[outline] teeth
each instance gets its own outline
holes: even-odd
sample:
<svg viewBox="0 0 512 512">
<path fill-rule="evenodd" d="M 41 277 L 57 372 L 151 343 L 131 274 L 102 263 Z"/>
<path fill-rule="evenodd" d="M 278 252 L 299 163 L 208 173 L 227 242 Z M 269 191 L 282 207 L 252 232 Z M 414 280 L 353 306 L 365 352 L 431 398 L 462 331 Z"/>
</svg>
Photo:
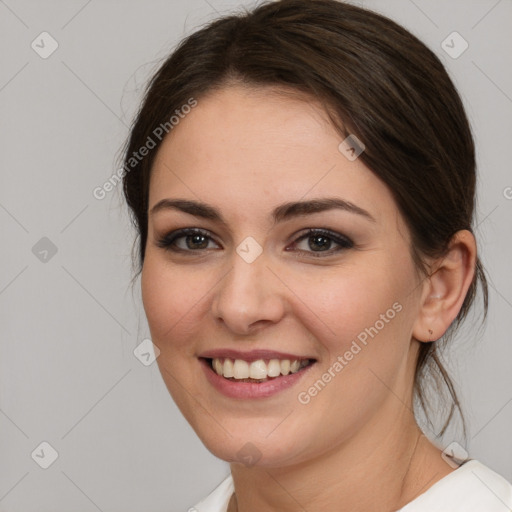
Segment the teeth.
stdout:
<svg viewBox="0 0 512 512">
<path fill-rule="evenodd" d="M 217 374 L 222 375 L 223 371 L 222 368 L 223 366 L 220 360 L 218 359 L 214 359 L 213 362 L 213 368 Z"/>
<path fill-rule="evenodd" d="M 276 359 L 269 360 L 267 373 L 269 377 L 275 377 L 279 376 L 281 372 L 281 368 L 280 361 Z"/>
<path fill-rule="evenodd" d="M 237 359 L 234 363 L 234 378 L 237 379 L 244 379 L 249 378 L 249 365 L 246 361 Z"/>
<path fill-rule="evenodd" d="M 252 361 L 249 367 L 249 377 L 253 379 L 263 379 L 267 377 L 267 367 L 266 363 L 262 360 Z"/>
<path fill-rule="evenodd" d="M 234 366 L 233 361 L 229 359 L 225 359 L 224 364 L 220 363 L 220 359 L 219 362 L 219 367 L 220 371 L 217 371 L 218 374 L 228 378 L 234 377 Z"/>
<path fill-rule="evenodd" d="M 286 375 L 290 373 L 290 370 L 291 364 L 289 360 L 282 360 L 280 364 L 281 366 L 281 373 L 282 375 Z"/>
<path fill-rule="evenodd" d="M 250 362 L 238 359 L 234 360 L 227 358 L 223 359 L 217 358 L 212 359 L 212 367 L 217 374 L 227 378 L 233 378 L 239 380 L 249 379 L 258 380 L 265 380 L 283 375 L 293 374 L 309 364 L 310 360 L 284 360 L 272 359 L 266 362 L 262 359 Z"/>
</svg>

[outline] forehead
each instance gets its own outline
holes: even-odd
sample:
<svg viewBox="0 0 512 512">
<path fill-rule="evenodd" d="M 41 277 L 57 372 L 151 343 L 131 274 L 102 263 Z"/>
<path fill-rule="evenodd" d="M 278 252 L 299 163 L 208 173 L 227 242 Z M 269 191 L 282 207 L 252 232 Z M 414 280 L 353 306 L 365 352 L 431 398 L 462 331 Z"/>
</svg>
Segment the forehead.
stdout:
<svg viewBox="0 0 512 512">
<path fill-rule="evenodd" d="M 150 188 L 150 207 L 167 196 L 198 198 L 226 209 L 231 205 L 241 211 L 272 209 L 275 204 L 311 196 L 337 195 L 375 213 L 375 216 L 396 214 L 396 208 L 389 190 L 359 159 L 350 162 L 338 149 L 343 137 L 332 125 L 327 114 L 318 102 L 299 95 L 283 94 L 281 90 L 267 88 L 251 88 L 234 86 L 222 89 L 198 99 L 198 104 L 167 136 L 160 147 L 153 167 Z"/>
<path fill-rule="evenodd" d="M 211 93 L 199 99 L 197 105 L 174 129 L 164 141 L 159 151 L 183 162 L 185 155 L 189 164 L 198 164 L 202 161 L 214 158 L 218 161 L 224 160 L 225 164 L 221 167 L 227 168 L 233 161 L 243 162 L 243 169 L 257 169 L 262 173 L 270 164 L 269 159 L 275 162 L 274 166 L 286 162 L 302 161 L 306 153 L 310 154 L 309 160 L 316 161 L 319 155 L 323 153 L 322 161 L 328 159 L 337 148 L 340 137 L 329 122 L 326 114 L 314 100 L 307 101 L 270 87 L 254 88 L 232 86 Z M 322 162 L 317 162 L 316 167 L 321 166 Z"/>
</svg>

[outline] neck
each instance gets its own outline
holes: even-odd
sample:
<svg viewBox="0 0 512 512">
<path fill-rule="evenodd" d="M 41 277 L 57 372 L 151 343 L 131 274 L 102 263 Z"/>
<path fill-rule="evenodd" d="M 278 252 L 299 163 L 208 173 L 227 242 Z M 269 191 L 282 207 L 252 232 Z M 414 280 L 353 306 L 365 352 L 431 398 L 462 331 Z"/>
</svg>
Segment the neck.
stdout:
<svg viewBox="0 0 512 512">
<path fill-rule="evenodd" d="M 444 476 L 453 471 L 441 458 L 439 449 L 426 438 L 418 427 L 410 410 L 399 403 L 400 414 L 384 414 L 388 421 L 375 418 L 349 439 L 313 460 L 287 467 L 248 467 L 238 464 L 232 464 L 231 468 L 236 494 L 231 500 L 228 512 L 254 512 L 259 510 L 287 512 L 302 510 L 313 512 L 332 510 L 339 512 L 365 512 L 369 510 L 394 511 L 404 506 Z M 393 407 L 397 409 L 396 398 Z"/>
</svg>

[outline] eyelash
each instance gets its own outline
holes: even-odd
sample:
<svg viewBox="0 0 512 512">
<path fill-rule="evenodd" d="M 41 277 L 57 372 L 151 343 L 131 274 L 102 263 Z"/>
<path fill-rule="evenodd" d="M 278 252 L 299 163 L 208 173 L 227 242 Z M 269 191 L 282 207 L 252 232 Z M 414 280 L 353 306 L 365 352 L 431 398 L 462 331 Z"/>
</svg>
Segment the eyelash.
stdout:
<svg viewBox="0 0 512 512">
<path fill-rule="evenodd" d="M 298 250 L 299 253 L 311 255 L 314 257 L 326 257 L 354 247 L 354 243 L 347 237 L 328 230 L 316 228 L 309 228 L 306 232 L 301 234 L 292 244 L 296 244 L 301 241 L 310 237 L 317 236 L 323 236 L 331 240 L 339 246 L 336 250 L 320 251 L 306 251 Z M 175 246 L 176 240 L 188 236 L 200 235 L 214 241 L 208 232 L 198 228 L 185 228 L 170 233 L 161 238 L 157 242 L 157 246 L 166 250 L 174 252 L 188 253 L 197 252 L 202 252 L 206 249 L 182 249 Z"/>
</svg>

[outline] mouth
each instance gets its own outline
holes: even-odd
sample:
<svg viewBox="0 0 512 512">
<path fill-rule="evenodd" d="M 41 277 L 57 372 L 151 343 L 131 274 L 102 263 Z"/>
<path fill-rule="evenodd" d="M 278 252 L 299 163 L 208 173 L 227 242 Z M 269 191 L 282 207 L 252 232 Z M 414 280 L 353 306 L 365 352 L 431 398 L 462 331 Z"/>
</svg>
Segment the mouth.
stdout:
<svg viewBox="0 0 512 512">
<path fill-rule="evenodd" d="M 216 357 L 214 358 L 202 358 L 209 367 L 219 376 L 229 381 L 243 383 L 265 383 L 286 376 L 298 373 L 311 366 L 316 361 L 313 359 L 280 359 L 276 358 L 266 359 L 260 359 L 249 361 L 243 359 L 224 357 Z"/>
</svg>

